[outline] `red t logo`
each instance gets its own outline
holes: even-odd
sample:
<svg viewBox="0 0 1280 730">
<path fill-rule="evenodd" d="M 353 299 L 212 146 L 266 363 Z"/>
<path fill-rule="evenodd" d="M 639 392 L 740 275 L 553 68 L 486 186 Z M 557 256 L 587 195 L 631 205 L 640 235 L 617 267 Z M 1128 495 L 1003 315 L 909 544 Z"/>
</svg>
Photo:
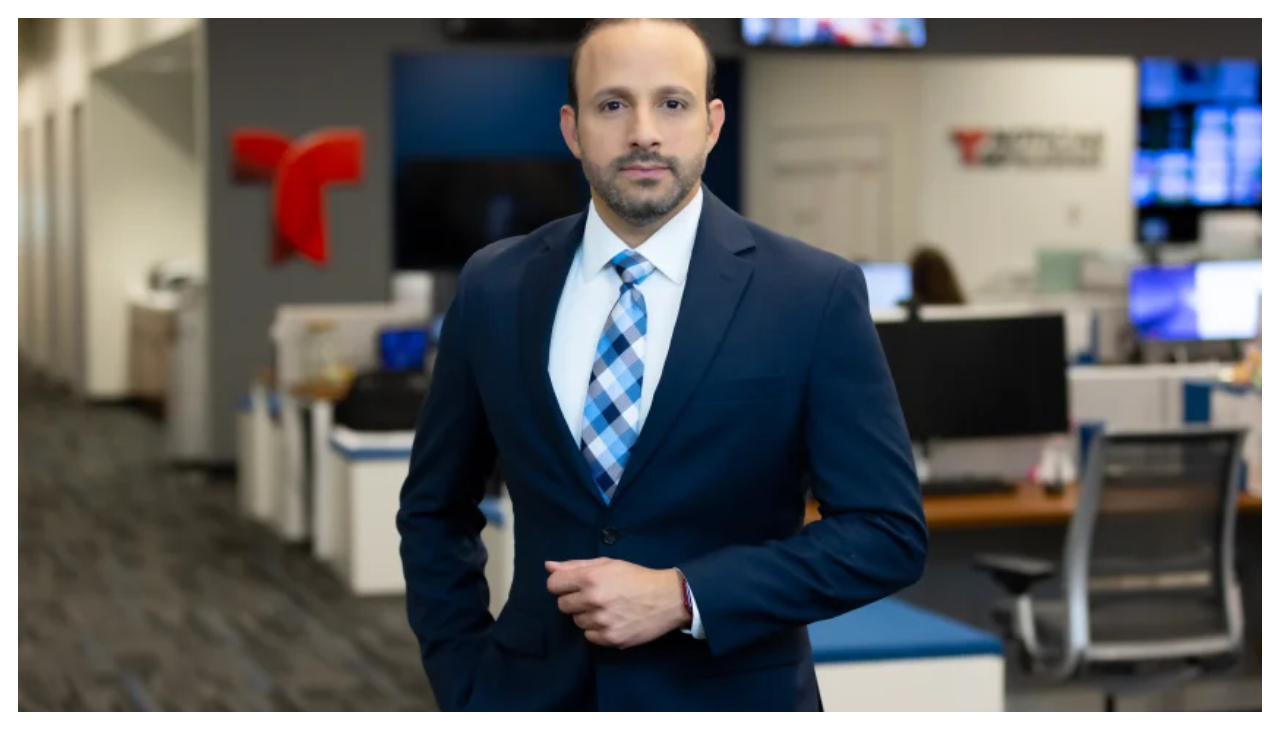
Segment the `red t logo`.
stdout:
<svg viewBox="0 0 1280 730">
<path fill-rule="evenodd" d="M 328 248 L 322 192 L 328 184 L 338 182 L 356 182 L 362 177 L 364 140 L 360 130 L 342 129 L 322 131 L 294 141 L 270 130 L 246 129 L 233 133 L 233 164 L 237 180 L 273 181 L 273 213 L 276 227 L 271 259 L 277 264 L 295 252 L 321 265 L 328 263 Z"/>
<path fill-rule="evenodd" d="M 980 161 L 978 152 L 987 135 L 985 131 L 970 129 L 960 129 L 953 132 L 952 137 L 959 148 L 962 162 L 967 165 L 977 165 Z"/>
</svg>

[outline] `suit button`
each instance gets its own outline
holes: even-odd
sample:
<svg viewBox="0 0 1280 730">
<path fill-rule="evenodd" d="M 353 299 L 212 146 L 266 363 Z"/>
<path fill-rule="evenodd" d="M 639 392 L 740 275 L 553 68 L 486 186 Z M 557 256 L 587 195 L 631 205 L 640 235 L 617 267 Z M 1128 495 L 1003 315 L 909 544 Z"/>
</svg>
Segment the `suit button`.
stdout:
<svg viewBox="0 0 1280 730">
<path fill-rule="evenodd" d="M 605 527 L 601 532 L 601 541 L 607 545 L 612 545 L 616 543 L 619 537 L 619 531 L 614 527 Z"/>
</svg>

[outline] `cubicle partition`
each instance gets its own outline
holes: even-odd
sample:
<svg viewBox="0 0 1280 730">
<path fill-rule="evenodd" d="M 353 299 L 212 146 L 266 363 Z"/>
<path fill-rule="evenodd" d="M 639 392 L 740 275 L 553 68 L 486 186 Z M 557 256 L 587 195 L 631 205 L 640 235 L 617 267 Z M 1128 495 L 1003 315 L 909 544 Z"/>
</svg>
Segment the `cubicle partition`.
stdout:
<svg viewBox="0 0 1280 730">
<path fill-rule="evenodd" d="M 274 348 L 274 363 L 275 381 L 289 388 L 307 382 L 313 376 L 308 371 L 306 337 L 309 326 L 323 322 L 330 326 L 330 341 L 334 346 L 333 356 L 339 358 L 349 367 L 357 371 L 377 368 L 378 360 L 376 341 L 378 331 L 385 327 L 424 326 L 427 320 L 427 311 L 419 307 L 419 302 L 412 298 L 392 303 L 358 303 L 335 305 L 285 305 L 278 307 L 270 332 Z"/>
<path fill-rule="evenodd" d="M 242 444 L 254 443 L 240 454 L 242 483 L 246 492 L 270 491 L 270 496 L 249 499 L 257 505 L 269 504 L 267 521 L 286 542 L 301 542 L 313 534 L 314 506 L 328 490 L 329 438 L 333 423 L 333 404 L 345 394 L 345 383 L 319 380 L 318 359 L 328 359 L 350 374 L 379 368 L 378 333 L 385 328 L 426 326 L 426 312 L 412 299 L 402 302 L 331 305 L 287 305 L 279 307 L 271 329 L 274 357 L 269 378 L 249 386 L 259 396 L 251 398 L 248 405 L 254 414 L 243 422 L 256 424 L 253 439 L 241 439 Z M 308 330 L 319 322 L 326 326 L 323 353 L 309 353 Z M 275 475 L 268 483 L 249 475 Z M 265 413 L 269 401 L 275 415 Z"/>
</svg>

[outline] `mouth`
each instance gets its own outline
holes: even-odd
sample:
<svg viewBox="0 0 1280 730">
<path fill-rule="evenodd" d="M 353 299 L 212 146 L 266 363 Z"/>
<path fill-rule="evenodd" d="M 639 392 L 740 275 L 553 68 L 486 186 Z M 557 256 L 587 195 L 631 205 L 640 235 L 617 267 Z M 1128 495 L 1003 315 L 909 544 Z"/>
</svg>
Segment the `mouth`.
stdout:
<svg viewBox="0 0 1280 730">
<path fill-rule="evenodd" d="M 660 177 L 670 169 L 665 166 L 639 165 L 630 165 L 622 168 L 621 172 L 630 177 L 642 179 L 648 179 Z"/>
</svg>

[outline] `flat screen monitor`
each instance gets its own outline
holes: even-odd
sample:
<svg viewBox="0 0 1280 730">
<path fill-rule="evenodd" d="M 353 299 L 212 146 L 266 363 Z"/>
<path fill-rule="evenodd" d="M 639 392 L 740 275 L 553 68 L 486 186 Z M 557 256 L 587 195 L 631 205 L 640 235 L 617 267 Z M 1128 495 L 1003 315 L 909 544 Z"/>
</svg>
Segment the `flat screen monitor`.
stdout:
<svg viewBox="0 0 1280 730">
<path fill-rule="evenodd" d="M 380 364 L 382 370 L 396 372 L 425 370 L 429 336 L 427 328 L 421 327 L 383 329 L 379 334 L 379 344 Z"/>
<path fill-rule="evenodd" d="M 570 157 L 566 160 L 544 159 L 413 159 L 402 164 L 396 176 L 394 233 L 397 270 L 457 270 L 476 250 L 504 238 L 528 233 L 549 222 L 584 211 L 590 195 L 578 161 Z"/>
<path fill-rule="evenodd" d="M 741 31 L 744 43 L 753 47 L 780 47 L 803 48 L 826 47 L 861 48 L 893 48 L 916 49 L 923 47 L 926 41 L 925 18 L 743 18 Z"/>
<path fill-rule="evenodd" d="M 1070 431 L 1065 323 L 1062 314 L 1011 318 L 952 319 L 877 323 L 877 328 L 912 440 L 919 442 L 942 438 L 952 439 L 1056 434 Z"/>
<path fill-rule="evenodd" d="M 875 312 L 893 309 L 912 297 L 912 273 L 909 265 L 905 263 L 887 262 L 859 263 L 865 278 L 868 291 L 870 310 Z"/>
<path fill-rule="evenodd" d="M 1219 261 L 1180 265 L 1142 266 L 1131 271 L 1129 286 L 1129 317 L 1138 335 L 1143 340 L 1178 342 L 1245 340 L 1257 337 L 1260 320 L 1260 300 L 1262 288 L 1262 261 Z"/>
</svg>

